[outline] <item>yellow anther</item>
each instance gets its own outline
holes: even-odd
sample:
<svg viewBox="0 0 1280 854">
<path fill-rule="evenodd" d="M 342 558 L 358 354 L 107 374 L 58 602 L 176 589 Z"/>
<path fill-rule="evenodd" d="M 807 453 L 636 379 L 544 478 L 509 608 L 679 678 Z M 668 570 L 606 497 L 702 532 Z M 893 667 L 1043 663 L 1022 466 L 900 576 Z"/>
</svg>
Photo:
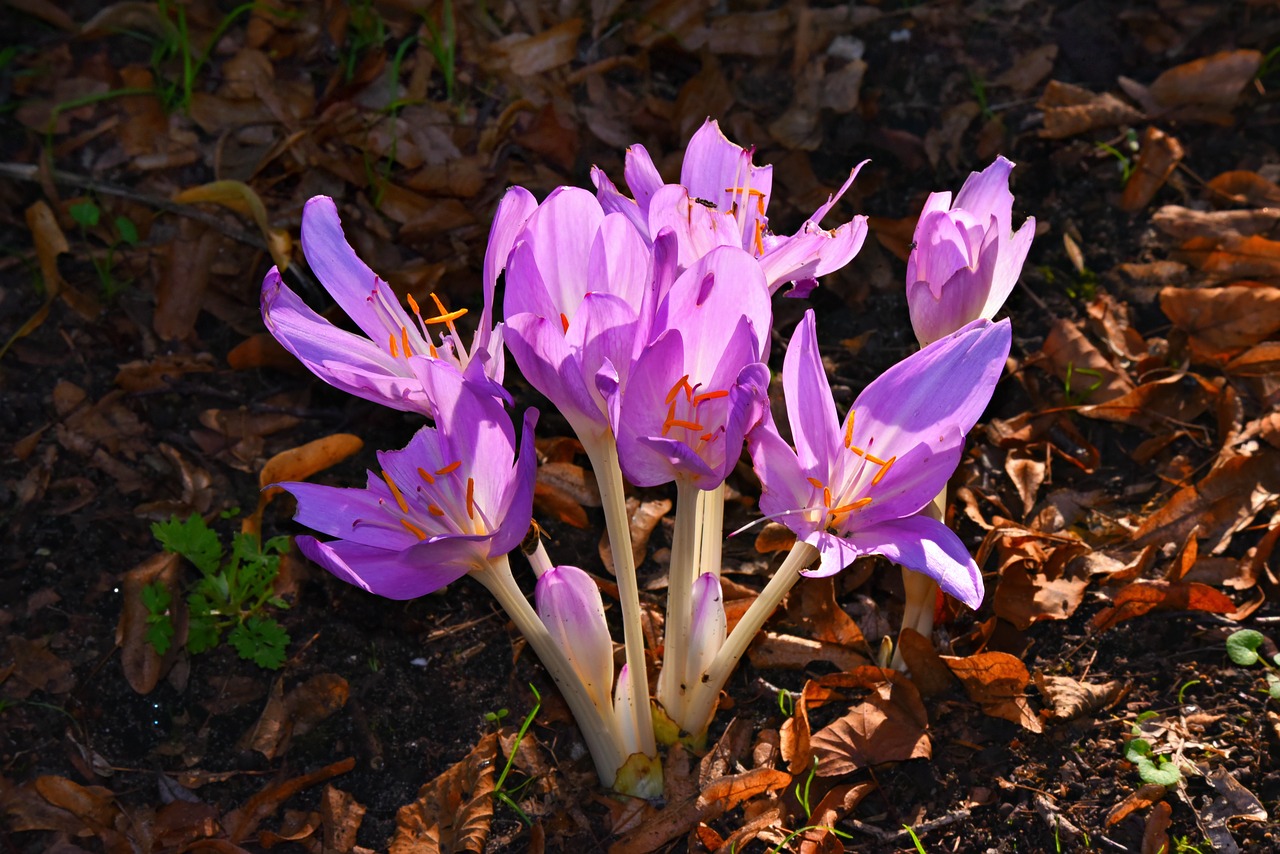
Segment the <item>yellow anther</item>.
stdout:
<svg viewBox="0 0 1280 854">
<path fill-rule="evenodd" d="M 382 477 L 387 484 L 394 498 L 402 512 L 409 513 L 409 509 L 400 490 L 385 469 L 382 473 Z"/>
<path fill-rule="evenodd" d="M 407 520 L 401 519 L 400 522 L 404 527 L 416 536 L 418 540 L 423 540 L 427 539 L 427 534 L 420 528 Z"/>
<path fill-rule="evenodd" d="M 418 466 L 417 471 L 421 478 L 429 485 L 433 485 L 435 481 L 433 475 L 423 468 Z"/>
<path fill-rule="evenodd" d="M 881 464 L 881 468 L 872 480 L 871 485 L 874 486 L 878 484 L 884 477 L 892 465 L 896 460 L 896 455 Z"/>
<path fill-rule="evenodd" d="M 443 476 L 453 472 L 459 468 L 462 463 L 459 461 L 455 461 L 435 471 L 436 475 Z"/>
</svg>

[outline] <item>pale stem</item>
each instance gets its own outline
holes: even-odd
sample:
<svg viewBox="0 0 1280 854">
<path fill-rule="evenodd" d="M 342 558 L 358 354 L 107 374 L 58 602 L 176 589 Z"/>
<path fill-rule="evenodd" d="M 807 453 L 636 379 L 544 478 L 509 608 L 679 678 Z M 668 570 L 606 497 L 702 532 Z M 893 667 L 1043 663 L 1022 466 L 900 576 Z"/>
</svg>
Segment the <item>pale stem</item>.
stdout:
<svg viewBox="0 0 1280 854">
<path fill-rule="evenodd" d="M 683 719 L 677 721 L 686 731 L 696 735 L 704 731 L 709 724 L 714 713 L 721 691 L 750 643 L 773 612 L 800 577 L 800 572 L 820 555 L 815 547 L 798 540 L 766 586 L 731 631 L 706 672 L 695 686 L 686 707 Z"/>
<path fill-rule="evenodd" d="M 624 636 L 625 661 L 635 716 L 634 726 L 639 735 L 642 751 L 648 757 L 656 756 L 656 743 L 649 700 L 650 696 L 638 588 L 623 481 L 615 441 L 611 432 L 600 439 L 593 440 L 583 431 L 577 433 L 591 462 L 601 496 L 618 589 Z"/>
<path fill-rule="evenodd" d="M 692 585 L 697 575 L 698 547 L 697 532 L 702 520 L 698 514 L 700 490 L 692 480 L 676 477 L 677 497 L 676 514 L 668 576 L 668 604 L 665 622 L 663 664 L 659 680 L 658 697 L 669 717 L 678 721 L 682 718 L 689 690 L 687 661 L 690 642 L 692 615 Z"/>
<path fill-rule="evenodd" d="M 550 559 L 543 542 L 540 536 L 538 536 L 535 549 L 531 552 L 524 553 L 536 577 L 540 578 L 544 574 L 554 568 L 554 564 Z"/>
<path fill-rule="evenodd" d="M 699 529 L 700 543 L 700 555 L 699 568 L 702 573 L 711 572 L 720 578 L 722 567 L 723 529 L 725 494 L 725 486 L 722 481 L 715 489 L 699 493 L 701 525 Z"/>
<path fill-rule="evenodd" d="M 614 710 L 600 707 L 582 683 L 570 661 L 550 634 L 516 583 L 511 571 L 507 557 L 503 555 L 470 573 L 488 589 L 524 637 L 554 680 L 571 710 L 588 746 L 602 784 L 613 787 L 618 771 L 627 759 L 627 751 L 622 745 Z"/>
<path fill-rule="evenodd" d="M 937 582 L 927 575 L 902 567 L 902 574 L 905 596 L 902 628 L 912 628 L 926 638 L 932 638 L 937 591 Z M 919 513 L 939 521 L 944 521 L 948 489 L 945 484 L 941 492 Z M 906 665 L 901 655 L 900 644 L 896 646 L 891 666 L 895 669 L 906 671 Z"/>
</svg>

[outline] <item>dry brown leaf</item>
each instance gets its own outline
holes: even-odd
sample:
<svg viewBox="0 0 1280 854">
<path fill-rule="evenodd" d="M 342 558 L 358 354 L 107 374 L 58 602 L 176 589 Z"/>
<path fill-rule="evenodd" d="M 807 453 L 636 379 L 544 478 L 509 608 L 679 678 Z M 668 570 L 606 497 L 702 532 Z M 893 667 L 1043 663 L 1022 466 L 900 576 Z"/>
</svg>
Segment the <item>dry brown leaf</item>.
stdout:
<svg viewBox="0 0 1280 854">
<path fill-rule="evenodd" d="M 300 362 L 280 344 L 268 331 L 252 335 L 233 348 L 227 355 L 227 362 L 233 370 L 248 370 L 256 368 L 267 367 L 296 372 L 304 370 Z"/>
<path fill-rule="evenodd" d="M 643 563 L 647 555 L 648 542 L 653 532 L 673 506 L 670 499 L 657 499 L 642 502 L 634 498 L 628 498 L 626 504 L 629 523 L 629 535 L 631 543 L 634 565 L 638 567 Z M 610 574 L 616 574 L 612 558 L 611 544 L 607 532 L 603 532 L 598 548 L 603 563 Z"/>
<path fill-rule="evenodd" d="M 1192 288 L 1170 287 L 1160 291 L 1160 307 L 1170 319 L 1208 350 L 1219 351 L 1251 346 L 1280 331 L 1280 288 L 1258 285 L 1250 286 L 1233 285 L 1219 288 Z"/>
<path fill-rule="evenodd" d="M 1256 210 L 1243 209 L 1235 210 L 1202 211 L 1175 205 L 1164 205 L 1153 214 L 1152 223 L 1163 233 L 1180 240 L 1188 240 L 1199 237 L 1215 240 L 1274 234 L 1280 226 L 1280 209 L 1266 207 Z"/>
<path fill-rule="evenodd" d="M 575 58 L 577 51 L 577 42 L 583 28 L 583 21 L 579 18 L 571 18 L 532 36 L 520 33 L 511 34 L 491 43 L 490 48 L 492 55 L 491 62 L 496 70 L 506 69 L 517 77 L 526 78 L 541 74 L 569 63 Z"/>
<path fill-rule="evenodd" d="M 1254 346 L 1230 360 L 1223 368 L 1227 373 L 1236 376 L 1266 376 L 1280 372 L 1280 342 L 1268 341 Z"/>
<path fill-rule="evenodd" d="M 1232 107 L 1243 90 L 1257 73 L 1263 58 L 1261 53 L 1255 50 L 1236 50 L 1218 53 L 1177 66 L 1161 74 L 1149 87 L 1149 92 L 1157 105 L 1165 108 L 1188 105 L 1203 105 L 1226 108 Z"/>
<path fill-rule="evenodd" d="M 55 776 L 40 776 L 34 782 L 34 788 L 49 804 L 68 811 L 75 815 L 96 833 L 111 827 L 120 811 L 114 802 L 114 794 L 108 789 L 96 786 L 86 787 L 63 777 Z"/>
<path fill-rule="evenodd" d="M 1183 148 L 1177 139 L 1165 133 L 1153 125 L 1149 125 L 1144 132 L 1133 171 L 1121 194 L 1120 209 L 1132 213 L 1146 207 L 1165 183 L 1184 156 Z"/>
<path fill-rule="evenodd" d="M 1042 732 L 1040 720 L 1031 710 L 1024 695 L 1025 689 L 1030 680 L 1030 675 L 1024 663 L 1014 656 L 1003 652 L 983 652 L 967 657 L 942 656 L 943 660 L 963 684 L 970 698 L 981 706 L 986 714 L 1012 721 L 1033 732 Z"/>
<path fill-rule="evenodd" d="M 1126 586 L 1116 593 L 1110 606 L 1095 614 L 1090 625 L 1096 631 L 1104 631 L 1126 620 L 1155 611 L 1201 611 L 1224 614 L 1236 611 L 1236 604 L 1224 594 L 1206 585 L 1190 582 L 1137 581 Z"/>
<path fill-rule="evenodd" d="M 221 180 L 180 191 L 173 197 L 173 201 L 186 204 L 209 203 L 220 205 L 253 219 L 266 243 L 274 264 L 283 272 L 289 266 L 293 242 L 287 232 L 270 227 L 265 206 L 255 190 L 243 182 L 231 180 Z"/>
<path fill-rule="evenodd" d="M 47 317 L 54 299 L 65 290 L 65 285 L 57 266 L 57 256 L 69 252 L 69 246 L 52 210 L 42 199 L 31 205 L 25 212 L 26 220 L 34 241 L 43 284 L 46 294 L 45 301 L 35 313 L 17 329 L 12 334 L 0 349 L 0 358 L 6 353 L 13 343 L 29 334 L 39 327 Z"/>
<path fill-rule="evenodd" d="M 349 696 L 349 685 L 343 677 L 332 673 L 324 673 L 312 677 L 296 687 L 286 696 L 283 691 L 283 680 L 279 678 L 274 683 L 266 705 L 256 724 L 241 738 L 238 748 L 242 750 L 254 749 L 270 760 L 286 753 L 293 737 L 303 735 L 344 706 Z"/>
<path fill-rule="evenodd" d="M 59 658 L 47 649 L 48 638 L 41 641 L 29 640 L 17 635 L 10 635 L 7 639 L 7 648 L 12 660 L 12 668 L 0 689 L 0 694 L 10 699 L 24 699 L 37 690 L 53 694 L 62 694 L 71 690 L 76 684 L 71 664 Z"/>
<path fill-rule="evenodd" d="M 347 854 L 353 850 L 357 841 L 357 835 L 367 808 L 355 800 L 353 796 L 331 785 L 327 785 L 321 797 L 321 814 L 324 831 L 324 854 Z"/>
<path fill-rule="evenodd" d="M 1106 826 L 1110 827 L 1124 819 L 1137 810 L 1144 809 L 1163 799 L 1166 793 L 1166 788 L 1158 784 L 1145 784 L 1128 796 L 1121 802 L 1111 809 L 1106 820 Z"/>
<path fill-rule="evenodd" d="M 1048 676 L 1038 672 L 1035 676 L 1036 685 L 1046 702 L 1052 708 L 1051 721 L 1066 722 L 1087 715 L 1091 715 L 1114 704 L 1120 697 L 1125 687 L 1121 682 L 1114 680 L 1099 684 L 1083 682 L 1064 676 Z"/>
<path fill-rule="evenodd" d="M 817 775 L 824 777 L 845 775 L 863 767 L 890 762 L 931 757 L 931 743 L 927 733 L 928 718 L 917 688 L 898 673 L 888 677 L 881 668 L 861 667 L 848 673 L 838 674 L 851 687 L 861 684 L 871 692 L 845 715 L 812 735 L 812 751 L 818 760 Z M 828 677 L 818 681 L 823 686 L 835 685 L 838 681 Z"/>
<path fill-rule="evenodd" d="M 1207 410 L 1217 395 L 1218 389 L 1206 379 L 1191 373 L 1183 373 L 1143 384 L 1120 396 L 1099 404 L 1080 407 L 1078 411 L 1085 416 L 1129 425 L 1157 434 L 1180 428 L 1193 422 Z"/>
<path fill-rule="evenodd" d="M 265 489 L 272 483 L 304 480 L 317 473 L 338 463 L 359 451 L 363 446 L 363 440 L 352 434 L 336 433 L 281 452 L 270 458 L 264 465 L 259 475 L 259 485 L 264 488 L 263 503 L 283 491 L 279 488 Z"/>
<path fill-rule="evenodd" d="M 827 661 L 844 670 L 867 664 L 867 658 L 840 644 L 826 642 L 766 631 L 761 633 L 748 649 L 749 659 L 754 667 L 804 670 L 812 661 Z"/>
<path fill-rule="evenodd" d="M 1176 255 L 1177 259 L 1190 264 L 1209 276 L 1214 281 L 1280 277 L 1280 241 L 1270 240 L 1259 235 L 1251 235 L 1246 237 L 1229 237 L 1219 241 L 1201 238 L 1194 238 L 1185 242 Z"/>
<path fill-rule="evenodd" d="M 1043 112 L 1044 127 L 1040 132 L 1041 136 L 1054 139 L 1064 138 L 1097 128 L 1137 123 L 1145 118 L 1144 114 L 1108 93 L 1096 94 L 1074 85 L 1051 80 L 1047 85 L 1037 105 Z"/>
<path fill-rule="evenodd" d="M 1041 349 L 1051 370 L 1065 384 L 1070 376 L 1070 389 L 1073 399 L 1092 404 L 1098 404 L 1121 397 L 1135 387 L 1127 375 L 1117 370 L 1071 321 L 1059 318 L 1052 326 Z"/>
<path fill-rule="evenodd" d="M 1236 170 L 1223 173 L 1210 180 L 1207 186 L 1213 195 L 1214 201 L 1219 204 L 1248 205 L 1259 207 L 1274 206 L 1280 205 L 1280 186 L 1255 172 L 1247 170 Z"/>
<path fill-rule="evenodd" d="M 1215 468 L 1198 483 L 1175 492 L 1163 506 L 1145 520 L 1134 535 L 1133 544 L 1137 546 L 1182 541 L 1196 525 L 1201 525 L 1203 534 L 1213 543 L 1229 531 L 1249 522 L 1269 497 L 1280 494 L 1280 454 L 1269 449 L 1253 455 L 1233 457 Z"/>
<path fill-rule="evenodd" d="M 174 353 L 170 354 L 159 354 L 149 359 L 131 361 L 120 366 L 114 381 L 117 386 L 129 393 L 151 392 L 168 388 L 173 381 L 189 373 L 203 373 L 212 371 L 216 368 L 212 358 L 208 353 L 190 354 Z"/>
<path fill-rule="evenodd" d="M 160 338 L 166 341 L 184 340 L 191 333 L 202 308 L 213 262 L 219 247 L 220 235 L 196 220 L 184 217 L 179 220 L 178 237 L 166 247 L 167 262 L 156 284 L 157 303 L 152 323 L 153 329 Z"/>
<path fill-rule="evenodd" d="M 277 811 L 282 803 L 304 790 L 352 770 L 355 764 L 354 758 L 349 757 L 309 773 L 271 785 L 250 798 L 244 805 L 224 816 L 222 823 L 232 844 L 237 844 L 255 832 L 262 821 Z"/>
<path fill-rule="evenodd" d="M 551 516 L 566 524 L 585 530 L 590 524 L 585 509 L 567 493 L 552 484 L 535 482 L 533 501 L 535 516 Z"/>
<path fill-rule="evenodd" d="M 808 716 L 808 706 L 806 696 L 802 693 L 796 698 L 793 715 L 784 722 L 779 734 L 779 749 L 782 757 L 788 764 L 788 770 L 793 774 L 805 774 L 812 763 L 811 728 Z"/>
<path fill-rule="evenodd" d="M 766 554 L 790 549 L 795 544 L 796 538 L 794 532 L 782 524 L 774 522 L 768 522 L 761 529 L 754 542 L 754 548 L 762 554 Z"/>
<path fill-rule="evenodd" d="M 790 619 L 808 628 L 811 637 L 818 641 L 829 642 L 852 648 L 866 649 L 867 645 L 862 633 L 853 618 L 836 602 L 833 577 L 802 579 L 789 598 L 787 610 Z"/>
<path fill-rule="evenodd" d="M 1035 503 L 1038 492 L 1045 479 L 1047 467 L 1045 460 L 1032 458 L 1027 453 L 1014 450 L 1007 454 L 1005 462 L 1005 470 L 1022 500 L 1024 517 L 1030 513 Z"/>
<path fill-rule="evenodd" d="M 999 75 L 992 81 L 992 85 L 1009 87 L 1017 97 L 1025 97 L 1051 73 L 1059 51 L 1058 44 L 1049 43 L 1021 54 L 1011 67 Z"/>
<path fill-rule="evenodd" d="M 909 670 L 911 681 L 925 698 L 937 696 L 947 692 L 955 685 L 956 680 L 952 672 L 935 649 L 931 641 L 913 628 L 905 626 L 899 634 L 898 649 Z"/>
<path fill-rule="evenodd" d="M 1082 602 L 1089 582 L 1087 576 L 1065 575 L 1054 577 L 1031 571 L 1034 567 L 1024 560 L 1015 560 L 1001 570 L 1000 576 L 993 598 L 993 607 L 996 614 L 1022 631 L 1037 622 L 1049 620 L 1065 620 L 1073 614 Z"/>
<path fill-rule="evenodd" d="M 1167 831 L 1172 822 L 1171 814 L 1172 808 L 1167 801 L 1162 800 L 1155 804 L 1146 821 L 1140 850 L 1141 854 L 1166 854 L 1170 850 Z"/>
<path fill-rule="evenodd" d="M 187 614 L 182 595 L 179 570 L 181 563 L 180 555 L 166 551 L 157 554 L 126 572 L 121 584 L 123 604 L 116 632 L 116 644 L 121 647 L 121 665 L 130 687 L 139 694 L 148 695 L 173 665 L 185 642 Z M 142 599 L 142 589 L 157 581 L 169 593 L 174 631 L 170 649 L 162 657 L 146 639 L 148 609 Z"/>
<path fill-rule="evenodd" d="M 489 733 L 484 736 L 468 756 L 419 790 L 416 800 L 400 808 L 396 819 L 397 828 L 389 847 L 391 854 L 427 854 L 431 852 L 483 851 L 493 812 L 493 790 L 498 754 L 497 733 Z"/>
<path fill-rule="evenodd" d="M 698 799 L 699 808 L 705 808 L 710 804 L 719 802 L 724 811 L 732 810 L 745 801 L 764 793 L 785 788 L 792 780 L 792 775 L 779 770 L 767 768 L 756 768 L 744 772 L 719 778 L 703 789 Z"/>
</svg>

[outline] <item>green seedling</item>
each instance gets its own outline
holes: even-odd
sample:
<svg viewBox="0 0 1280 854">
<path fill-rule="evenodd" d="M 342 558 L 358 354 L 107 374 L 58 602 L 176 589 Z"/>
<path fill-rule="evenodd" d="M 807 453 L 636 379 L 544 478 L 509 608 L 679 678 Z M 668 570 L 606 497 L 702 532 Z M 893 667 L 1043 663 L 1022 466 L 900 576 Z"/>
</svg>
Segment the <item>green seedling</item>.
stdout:
<svg viewBox="0 0 1280 854">
<path fill-rule="evenodd" d="M 267 608 L 287 609 L 290 604 L 273 593 L 273 584 L 278 573 L 280 557 L 288 547 L 288 537 L 274 537 L 262 544 L 253 534 L 235 533 L 229 553 L 225 552 L 223 543 L 197 513 L 183 521 L 174 516 L 167 522 L 152 524 L 153 535 L 166 550 L 183 556 L 200 571 L 201 576 L 187 596 L 189 623 L 186 648 L 195 655 L 215 647 L 225 638 L 241 657 L 269 670 L 282 667 L 290 638 L 284 628 L 266 613 Z M 147 640 L 161 655 L 168 651 L 174 636 L 169 593 L 158 581 L 143 589 L 143 601 L 148 610 Z"/>
<path fill-rule="evenodd" d="M 1232 661 L 1238 665 L 1248 667 L 1259 663 L 1266 669 L 1264 674 L 1268 687 L 1268 693 L 1271 699 L 1280 700 L 1280 653 L 1273 655 L 1270 662 L 1257 651 L 1264 645 L 1266 639 L 1261 633 L 1250 629 L 1243 629 L 1233 633 L 1226 641 L 1227 652 Z"/>
<path fill-rule="evenodd" d="M 1068 405 L 1076 405 L 1084 401 L 1094 391 L 1102 386 L 1104 379 L 1100 371 L 1095 369 L 1081 368 L 1076 368 L 1073 362 L 1068 362 L 1064 385 L 1064 396 Z M 1073 380 L 1076 375 L 1081 375 L 1097 378 L 1094 382 L 1086 388 L 1077 396 L 1073 388 Z"/>
<path fill-rule="evenodd" d="M 1125 759 L 1136 766 L 1143 783 L 1161 785 L 1167 787 L 1176 786 L 1182 779 L 1182 774 L 1177 765 L 1169 761 L 1167 757 L 1155 755 L 1152 745 L 1142 734 L 1140 724 L 1144 721 L 1157 716 L 1153 711 L 1140 714 L 1131 728 L 1132 737 L 1125 746 Z"/>
<path fill-rule="evenodd" d="M 795 794 L 798 802 L 805 811 L 806 818 L 812 817 L 812 808 L 809 801 L 810 789 L 813 780 L 819 765 L 819 758 L 814 755 L 813 762 L 806 778 L 803 784 L 797 783 L 795 790 Z"/>
<path fill-rule="evenodd" d="M 505 783 L 513 767 L 521 742 L 527 733 L 540 709 L 541 698 L 539 693 L 531 683 L 530 688 L 535 698 L 535 704 L 518 730 L 505 766 L 494 785 L 494 796 L 519 816 L 527 825 L 532 826 L 532 820 L 517 804 L 515 798 L 519 797 L 519 790 L 531 783 L 532 778 L 516 789 L 507 789 Z M 500 720 L 509 712 L 502 708 L 494 720 Z M 487 712 L 486 719 L 493 714 Z"/>
<path fill-rule="evenodd" d="M 903 828 L 908 834 L 918 854 L 927 854 L 921 841 L 913 829 L 909 825 L 904 825 Z"/>
<path fill-rule="evenodd" d="M 1102 153 L 1109 155 L 1115 159 L 1120 173 L 1120 182 L 1122 188 L 1127 184 L 1132 175 L 1135 163 L 1134 158 L 1139 148 L 1138 138 L 1135 130 L 1128 129 L 1125 140 L 1121 145 L 1124 150 L 1103 142 L 1095 143 L 1095 147 Z"/>
<path fill-rule="evenodd" d="M 114 274 L 116 251 L 121 245 L 136 246 L 140 239 L 136 225 L 127 217 L 122 215 L 115 217 L 106 239 L 107 249 L 105 260 L 90 256 L 104 293 L 109 298 L 116 296 L 129 282 L 117 280 Z M 79 228 L 82 239 L 88 242 L 90 229 L 98 229 L 102 218 L 102 210 L 92 198 L 85 198 L 70 205 L 68 212 Z"/>
<path fill-rule="evenodd" d="M 442 11 L 442 19 L 439 27 L 424 11 L 423 16 L 424 23 L 430 33 L 431 39 L 426 45 L 435 59 L 444 80 L 446 98 L 450 103 L 454 102 L 456 81 L 456 30 L 452 0 L 444 0 Z"/>
<path fill-rule="evenodd" d="M 980 109 L 980 113 L 983 119 L 988 121 L 994 118 L 994 112 L 990 109 L 986 82 L 971 69 L 967 70 L 971 92 Z"/>
</svg>

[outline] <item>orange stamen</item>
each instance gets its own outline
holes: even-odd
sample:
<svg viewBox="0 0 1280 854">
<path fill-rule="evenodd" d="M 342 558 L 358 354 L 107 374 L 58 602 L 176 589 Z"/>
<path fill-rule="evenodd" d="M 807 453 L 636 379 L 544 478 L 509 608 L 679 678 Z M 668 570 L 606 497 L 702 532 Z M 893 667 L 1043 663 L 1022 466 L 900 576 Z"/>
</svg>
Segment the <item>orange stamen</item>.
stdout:
<svg viewBox="0 0 1280 854">
<path fill-rule="evenodd" d="M 389 349 L 393 358 L 399 358 L 399 353 L 396 338 L 393 332 L 389 336 Z"/>
<path fill-rule="evenodd" d="M 870 497 L 864 497 L 853 502 L 839 507 L 833 508 L 829 511 L 831 515 L 838 516 L 852 511 L 868 505 L 874 500 Z"/>
<path fill-rule="evenodd" d="M 825 488 L 823 483 L 817 479 L 812 477 L 807 478 L 809 483 L 813 486 L 818 489 L 823 489 Z"/>
<path fill-rule="evenodd" d="M 825 487 L 823 489 L 823 500 L 824 506 L 829 508 L 831 505 L 831 492 L 829 488 Z"/>
<path fill-rule="evenodd" d="M 424 468 L 418 467 L 417 471 L 421 478 L 429 485 L 433 485 L 436 479 L 427 471 Z"/>
<path fill-rule="evenodd" d="M 401 519 L 400 523 L 420 540 L 424 540 L 427 538 L 427 534 L 420 528 L 407 520 Z"/>
<path fill-rule="evenodd" d="M 701 441 L 706 442 L 712 441 L 714 438 L 714 434 L 710 432 L 705 433 L 700 437 Z"/>
<path fill-rule="evenodd" d="M 850 444 L 847 446 L 850 451 L 856 455 L 861 456 L 866 456 L 866 452 L 862 449 Z"/>
<path fill-rule="evenodd" d="M 401 511 L 407 513 L 409 509 L 400 490 L 388 474 L 383 470 L 382 475 Z"/>
<path fill-rule="evenodd" d="M 704 426 L 698 423 L 684 420 L 675 419 L 671 419 L 664 423 L 663 430 L 663 436 L 672 427 L 680 427 L 688 430 L 695 431 L 705 430 Z"/>
<path fill-rule="evenodd" d="M 689 383 L 689 375 L 685 374 L 671 388 L 665 398 L 665 403 L 669 404 L 673 404 L 679 391 L 684 389 L 687 401 L 693 398 L 693 389 Z"/>
<path fill-rule="evenodd" d="M 410 346 L 407 334 L 407 330 L 405 327 L 401 327 L 401 339 L 404 353 L 407 358 L 414 355 Z"/>
<path fill-rule="evenodd" d="M 467 480 L 467 489 L 466 498 L 467 514 L 470 519 L 474 519 L 474 479 L 470 477 Z"/>
<path fill-rule="evenodd" d="M 866 451 L 865 456 L 868 462 L 876 465 L 883 466 L 887 464 L 885 461 Z"/>
<path fill-rule="evenodd" d="M 421 313 L 419 305 L 411 294 L 407 294 L 406 297 L 407 301 L 415 315 L 420 317 Z"/>
<path fill-rule="evenodd" d="M 438 297 L 432 292 L 431 297 L 440 313 L 437 317 L 428 318 L 423 321 L 426 324 L 446 323 L 452 331 L 453 327 L 451 322 L 463 316 L 469 311 L 465 307 L 452 312 L 448 312 Z"/>
<path fill-rule="evenodd" d="M 443 517 L 445 513 L 441 508 L 434 504 L 429 504 L 427 508 L 430 513 L 435 516 L 439 517 Z"/>
<path fill-rule="evenodd" d="M 844 443 L 846 448 L 852 448 L 852 438 L 854 429 L 855 413 L 852 409 L 849 414 L 845 432 L 845 436 Z"/>
<path fill-rule="evenodd" d="M 755 248 L 758 255 L 764 255 L 764 248 L 762 239 L 763 225 L 758 219 L 755 223 L 755 231 L 754 238 Z"/>
<path fill-rule="evenodd" d="M 456 470 L 460 467 L 461 463 L 460 461 L 455 461 L 435 471 L 437 475 L 442 476 L 449 474 Z"/>
<path fill-rule="evenodd" d="M 562 325 L 563 332 L 567 334 L 568 329 L 570 324 L 569 320 L 566 314 L 560 313 L 560 318 Z"/>
<path fill-rule="evenodd" d="M 871 485 L 874 486 L 878 484 L 884 477 L 892 465 L 896 460 L 896 455 L 883 463 L 879 471 L 873 479 Z"/>
<path fill-rule="evenodd" d="M 729 395 L 728 390 L 719 390 L 695 394 L 692 401 L 695 408 L 700 404 L 707 400 L 723 398 Z"/>
<path fill-rule="evenodd" d="M 432 344 L 428 342 L 429 353 L 432 358 L 438 358 L 437 348 Z"/>
</svg>

